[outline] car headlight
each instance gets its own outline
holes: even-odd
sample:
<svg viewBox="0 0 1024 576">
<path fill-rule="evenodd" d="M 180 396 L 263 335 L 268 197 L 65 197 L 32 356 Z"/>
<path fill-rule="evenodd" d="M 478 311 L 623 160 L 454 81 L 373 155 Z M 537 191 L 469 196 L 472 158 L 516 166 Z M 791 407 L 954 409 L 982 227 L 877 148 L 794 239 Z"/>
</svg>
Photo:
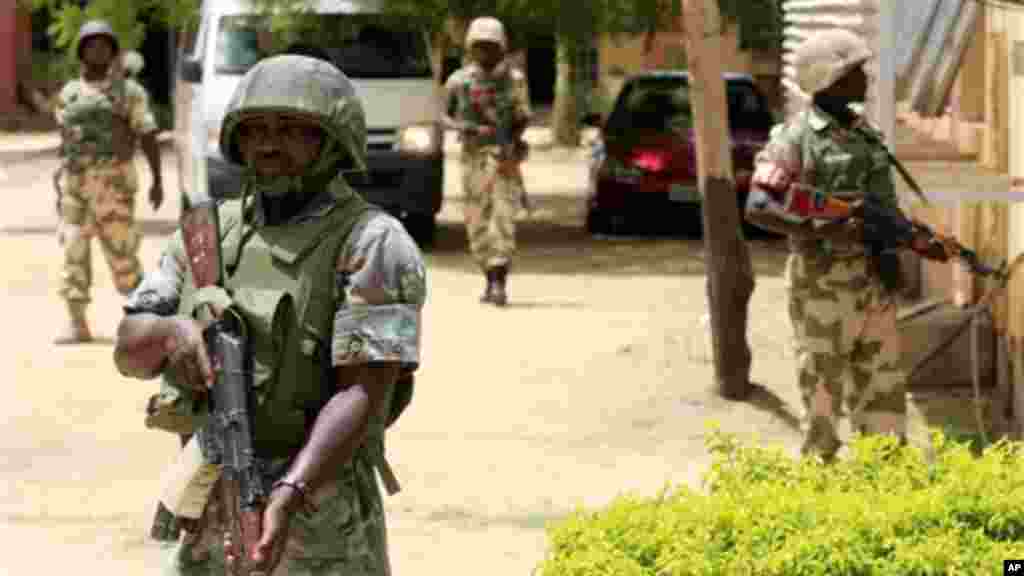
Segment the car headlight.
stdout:
<svg viewBox="0 0 1024 576">
<path fill-rule="evenodd" d="M 398 143 L 399 150 L 417 154 L 427 154 L 436 152 L 439 146 L 439 131 L 434 125 L 414 125 L 403 128 L 400 132 Z"/>
</svg>

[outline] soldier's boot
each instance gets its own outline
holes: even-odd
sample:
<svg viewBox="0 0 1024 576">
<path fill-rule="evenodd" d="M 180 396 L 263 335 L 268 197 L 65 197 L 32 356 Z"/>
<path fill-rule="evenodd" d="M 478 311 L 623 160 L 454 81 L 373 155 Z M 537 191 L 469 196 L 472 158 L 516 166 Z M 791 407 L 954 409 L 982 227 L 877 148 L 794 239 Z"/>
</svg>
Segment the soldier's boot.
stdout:
<svg viewBox="0 0 1024 576">
<path fill-rule="evenodd" d="M 496 306 L 505 306 L 507 303 L 507 285 L 508 265 L 502 265 L 493 268 L 494 274 L 494 288 L 491 300 Z"/>
<path fill-rule="evenodd" d="M 480 300 L 481 303 L 489 303 L 493 302 L 495 287 L 495 274 L 493 268 L 486 268 L 484 271 L 486 282 L 485 292 L 481 295 Z"/>
<path fill-rule="evenodd" d="M 67 306 L 69 318 L 67 323 L 58 334 L 54 341 L 55 345 L 70 345 L 88 342 L 92 340 L 92 336 L 88 324 L 86 316 L 86 312 L 87 304 L 79 302 L 68 302 Z"/>
</svg>

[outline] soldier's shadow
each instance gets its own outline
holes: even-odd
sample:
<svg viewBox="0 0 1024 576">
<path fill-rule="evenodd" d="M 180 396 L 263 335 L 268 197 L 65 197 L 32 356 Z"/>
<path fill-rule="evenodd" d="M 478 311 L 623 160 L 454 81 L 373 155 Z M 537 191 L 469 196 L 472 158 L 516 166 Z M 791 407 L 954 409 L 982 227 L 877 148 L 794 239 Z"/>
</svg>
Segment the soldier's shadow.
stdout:
<svg viewBox="0 0 1024 576">
<path fill-rule="evenodd" d="M 786 401 L 769 388 L 761 384 L 751 382 L 751 391 L 744 401 L 763 411 L 768 413 L 778 419 L 789 428 L 797 432 L 801 431 L 801 423 L 798 416 Z"/>
<path fill-rule="evenodd" d="M 60 350 L 78 347 L 113 347 L 115 344 L 115 339 L 108 336 L 95 336 L 89 341 L 80 343 L 59 345 L 53 344 L 54 348 Z"/>
<path fill-rule="evenodd" d="M 174 233 L 178 226 L 177 221 L 160 219 L 142 219 L 136 221 L 140 231 L 143 236 L 168 236 Z M 56 224 L 49 224 L 47 225 L 25 226 L 6 226 L 0 227 L 0 235 L 9 236 L 21 236 L 52 235 L 56 234 Z"/>
<path fill-rule="evenodd" d="M 504 307 L 512 309 L 582 309 L 586 307 L 583 302 L 575 301 L 525 301 L 509 300 Z"/>
</svg>

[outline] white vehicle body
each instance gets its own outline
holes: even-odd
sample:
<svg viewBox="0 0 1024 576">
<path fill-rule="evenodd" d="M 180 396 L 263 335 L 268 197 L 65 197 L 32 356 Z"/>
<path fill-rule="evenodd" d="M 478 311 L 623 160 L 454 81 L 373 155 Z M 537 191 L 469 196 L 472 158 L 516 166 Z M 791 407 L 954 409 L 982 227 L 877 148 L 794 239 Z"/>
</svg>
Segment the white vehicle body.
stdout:
<svg viewBox="0 0 1024 576">
<path fill-rule="evenodd" d="M 424 32 L 383 16 L 380 0 L 307 0 L 304 17 L 319 29 L 318 39 L 302 36 L 299 41 L 325 51 L 332 60 L 351 79 L 365 109 L 368 134 L 368 174 L 349 180 L 367 199 L 405 219 L 412 233 L 414 225 L 424 227 L 422 232 L 432 233 L 436 213 L 440 210 L 443 188 L 443 149 L 439 102 L 431 68 L 429 40 Z M 199 29 L 191 52 L 184 54 L 180 77 L 190 86 L 186 151 L 180 151 L 184 175 L 182 193 L 190 196 L 206 192 L 215 197 L 235 196 L 240 186 L 240 168 L 225 162 L 218 149 L 219 129 L 229 100 L 245 71 L 261 58 L 275 54 L 279 49 L 263 49 L 272 42 L 267 15 L 260 12 L 255 3 L 248 0 L 203 0 Z M 362 40 L 367 27 L 377 31 L 377 40 Z M 203 173 L 207 182 L 205 192 L 197 180 Z"/>
</svg>

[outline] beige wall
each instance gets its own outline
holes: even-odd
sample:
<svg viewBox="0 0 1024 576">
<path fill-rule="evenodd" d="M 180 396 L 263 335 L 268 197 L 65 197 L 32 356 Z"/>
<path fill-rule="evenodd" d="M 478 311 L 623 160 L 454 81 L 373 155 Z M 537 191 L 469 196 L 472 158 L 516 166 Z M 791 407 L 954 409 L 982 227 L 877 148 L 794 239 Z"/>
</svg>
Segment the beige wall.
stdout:
<svg viewBox="0 0 1024 576">
<path fill-rule="evenodd" d="M 649 51 L 645 50 L 645 40 L 644 36 L 616 37 L 606 35 L 599 40 L 599 75 L 601 86 L 607 97 L 614 98 L 621 86 L 624 76 L 650 69 L 685 69 L 685 54 L 682 50 L 684 36 L 682 32 L 663 32 L 655 35 Z M 765 54 L 739 50 L 736 28 L 731 26 L 726 32 L 726 45 L 732 48 L 722 53 L 723 67 L 727 72 L 751 73 L 774 106 L 779 101 L 778 81 L 781 65 L 778 54 Z"/>
</svg>

